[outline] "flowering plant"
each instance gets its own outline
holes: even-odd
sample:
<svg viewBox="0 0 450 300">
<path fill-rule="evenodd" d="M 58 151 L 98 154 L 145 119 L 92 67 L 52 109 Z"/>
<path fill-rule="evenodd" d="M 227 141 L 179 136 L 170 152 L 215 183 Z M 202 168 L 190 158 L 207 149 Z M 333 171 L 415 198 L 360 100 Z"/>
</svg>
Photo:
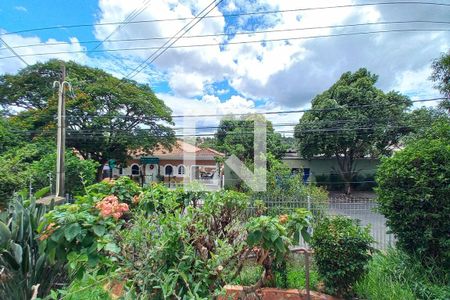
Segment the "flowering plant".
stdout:
<svg viewBox="0 0 450 300">
<path fill-rule="evenodd" d="M 105 218 L 111 216 L 116 220 L 122 217 L 123 213 L 129 211 L 129 206 L 125 203 L 119 203 L 117 196 L 111 195 L 104 197 L 100 202 L 96 203 L 96 208 L 100 210 L 100 215 Z"/>
</svg>

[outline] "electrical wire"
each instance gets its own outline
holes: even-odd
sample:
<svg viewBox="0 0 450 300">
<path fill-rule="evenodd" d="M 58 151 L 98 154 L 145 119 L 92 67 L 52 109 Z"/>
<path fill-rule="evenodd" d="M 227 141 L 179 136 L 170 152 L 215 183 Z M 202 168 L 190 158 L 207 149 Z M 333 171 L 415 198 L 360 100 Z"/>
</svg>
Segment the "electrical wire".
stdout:
<svg viewBox="0 0 450 300">
<path fill-rule="evenodd" d="M 374 22 L 360 23 L 336 25 L 318 26 L 297 28 L 275 29 L 235 32 L 230 32 L 226 33 L 222 32 L 210 34 L 194 35 L 183 36 L 181 39 L 201 38 L 210 37 L 247 35 L 267 33 L 271 33 L 290 32 L 310 30 L 325 29 L 348 28 L 363 26 L 393 25 L 422 24 L 438 24 L 442 25 L 446 24 L 450 24 L 450 22 L 446 21 L 422 20 L 405 20 L 403 21 L 390 21 Z M 120 39 L 108 40 L 108 43 L 130 42 L 158 40 L 166 40 L 172 38 L 167 36 L 158 36 L 156 37 L 146 37 L 136 38 Z M 51 42 L 47 43 L 38 43 L 15 46 L 10 48 L 16 49 L 34 47 L 46 47 L 51 46 L 66 45 L 68 42 Z M 100 43 L 98 40 L 88 40 L 86 41 L 76 41 L 80 44 Z"/>
<path fill-rule="evenodd" d="M 374 103 L 376 104 L 358 105 L 354 105 L 334 107 L 330 108 L 310 109 L 290 110 L 276 111 L 268 111 L 240 113 L 220 114 L 210 114 L 188 115 L 175 115 L 171 116 L 172 119 L 177 118 L 195 118 L 218 117 L 247 116 L 256 115 L 275 115 L 292 114 L 310 112 L 323 112 L 339 110 L 348 109 L 356 109 L 372 107 L 380 106 L 384 106 L 384 103 Z M 84 114 L 80 117 L 108 118 L 118 118 L 129 119 L 133 120 L 140 119 L 133 116 L 119 115 L 106 115 L 88 114 Z M 428 98 L 412 100 L 409 102 L 414 103 L 422 103 L 427 102 L 442 101 L 448 99 L 444 97 L 438 97 L 436 98 Z M 9 117 L 22 117 L 22 115 L 9 115 Z M 67 116 L 64 117 L 68 119 L 75 116 L 66 115 Z M 57 115 L 49 115 L 55 117 Z"/>
<path fill-rule="evenodd" d="M 188 23 L 179 30 L 173 37 L 174 38 L 173 42 L 168 41 L 165 43 L 158 49 L 149 56 L 140 64 L 135 68 L 127 75 L 126 74 L 125 79 L 131 79 L 141 72 L 146 68 L 148 64 L 151 64 L 170 48 L 183 36 L 187 33 L 194 27 L 202 20 L 213 10 L 221 3 L 225 0 L 220 0 L 218 1 L 214 0 L 199 13 L 196 16 L 192 21 Z M 206 12 L 203 16 L 202 14 L 206 11 Z M 212 4 L 213 6 L 209 8 Z"/>
<path fill-rule="evenodd" d="M 5 42 L 3 38 L 0 37 L 0 42 L 4 44 L 6 48 L 7 48 L 15 55 L 12 57 L 16 57 L 27 66 L 31 66 L 22 58 L 22 56 L 17 53 L 13 48 L 9 46 L 9 44 Z"/>
<path fill-rule="evenodd" d="M 352 4 L 328 6 L 299 8 L 280 10 L 275 10 L 257 11 L 241 13 L 236 13 L 217 15 L 210 15 L 204 18 L 229 18 L 245 16 L 261 15 L 285 13 L 319 10 L 347 8 L 372 6 L 389 5 L 418 5 L 444 7 L 450 7 L 450 4 L 428 1 L 384 1 L 380 2 Z M 0 36 L 7 35 L 30 32 L 58 29 L 81 28 L 86 27 L 103 26 L 118 25 L 124 22 L 101 22 L 96 24 L 82 24 L 62 25 L 42 27 L 25 29 L 11 32 L 2 33 Z M 173 18 L 157 19 L 133 21 L 127 23 L 129 24 L 135 24 L 159 22 L 182 21 L 192 20 L 196 17 L 181 17 L 179 18 Z"/>
<path fill-rule="evenodd" d="M 361 32 L 340 33 L 323 35 L 319 35 L 295 37 L 256 40 L 238 41 L 229 41 L 225 43 L 207 43 L 184 45 L 171 46 L 164 51 L 164 52 L 170 49 L 189 48 L 236 45 L 258 43 L 276 42 L 296 40 L 303 40 L 323 38 L 370 35 L 374 34 L 414 32 L 449 32 L 450 29 L 446 28 L 429 28 L 427 29 L 397 29 L 381 30 Z M 160 47 L 152 46 L 150 47 L 135 47 L 127 48 L 105 49 L 99 49 L 91 51 L 91 53 L 108 52 L 140 51 L 147 50 L 160 50 L 162 46 Z M 76 50 L 72 51 L 60 51 L 40 53 L 23 54 L 22 57 L 30 57 L 51 55 L 68 54 L 85 53 L 85 50 Z M 16 56 L 5 56 L 0 58 L 0 60 L 13 58 Z M 136 76 L 132 74 L 131 78 Z M 143 66 L 139 65 L 140 69 Z"/>
</svg>

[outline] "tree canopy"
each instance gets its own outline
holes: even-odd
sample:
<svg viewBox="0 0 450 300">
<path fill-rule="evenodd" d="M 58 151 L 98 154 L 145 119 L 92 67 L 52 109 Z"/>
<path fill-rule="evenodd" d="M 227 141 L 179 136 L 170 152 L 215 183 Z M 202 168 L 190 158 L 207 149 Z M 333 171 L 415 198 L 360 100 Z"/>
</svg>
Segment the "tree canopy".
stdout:
<svg viewBox="0 0 450 300">
<path fill-rule="evenodd" d="M 215 147 L 216 149 L 229 155 L 233 154 L 243 161 L 248 162 L 253 162 L 254 150 L 254 125 L 253 116 L 248 116 L 240 119 L 230 118 L 221 120 L 219 127 L 215 135 Z M 266 133 L 267 139 L 267 152 L 272 154 L 275 158 L 280 159 L 287 149 L 287 145 L 284 143 L 280 134 L 275 132 L 272 123 L 264 119 L 263 121 L 267 123 L 267 129 Z"/>
<path fill-rule="evenodd" d="M 101 70 L 81 65 L 74 62 L 66 62 L 67 74 L 66 80 L 73 86 L 73 93 L 67 92 L 66 103 L 67 137 L 66 147 L 77 149 L 84 158 L 91 158 L 102 164 L 112 158 L 121 161 L 126 159 L 128 150 L 142 148 L 150 151 L 159 143 L 169 146 L 174 140 L 173 130 L 167 125 L 172 124 L 171 111 L 162 100 L 157 98 L 149 86 L 141 84 L 128 80 L 120 80 Z M 7 110 L 13 107 L 22 109 L 17 115 L 11 118 L 27 133 L 29 140 L 43 135 L 54 140 L 56 129 L 57 93 L 52 87 L 53 82 L 60 79 L 60 61 L 52 60 L 45 63 L 39 63 L 25 68 L 14 75 L 0 75 L 0 104 Z"/>
<path fill-rule="evenodd" d="M 392 148 L 408 130 L 405 126 L 406 110 L 412 103 L 408 98 L 394 91 L 385 93 L 375 86 L 378 76 L 371 73 L 363 67 L 355 72 L 345 72 L 338 81 L 327 90 L 315 97 L 312 101 L 312 109 L 304 113 L 295 129 L 295 136 L 298 141 L 300 156 L 310 158 L 317 155 L 336 159 L 339 167 L 338 171 L 346 184 L 346 191 L 350 193 L 350 183 L 357 173 L 355 166 L 355 159 L 368 156 L 377 157 L 383 154 L 388 154 Z"/>
<path fill-rule="evenodd" d="M 447 97 L 447 99 L 439 104 L 440 106 L 450 111 L 450 55 L 450 51 L 443 54 L 432 63 L 433 72 L 431 76 L 431 80 L 435 82 L 435 86 L 441 93 Z"/>
</svg>

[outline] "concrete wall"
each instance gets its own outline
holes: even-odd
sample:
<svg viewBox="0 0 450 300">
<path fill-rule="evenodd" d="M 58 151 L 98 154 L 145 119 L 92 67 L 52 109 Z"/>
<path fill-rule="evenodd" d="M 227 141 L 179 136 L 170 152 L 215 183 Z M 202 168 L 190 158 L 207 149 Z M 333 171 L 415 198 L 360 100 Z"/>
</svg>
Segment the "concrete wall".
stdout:
<svg viewBox="0 0 450 300">
<path fill-rule="evenodd" d="M 310 168 L 310 179 L 315 180 L 315 175 L 328 175 L 337 172 L 338 168 L 339 168 L 336 159 L 326 159 L 318 158 L 307 160 L 308 159 L 292 158 L 283 158 L 282 161 L 288 165 L 291 170 L 296 169 L 300 172 L 302 172 L 303 168 Z M 374 174 L 379 163 L 379 159 L 373 159 L 366 158 L 362 159 L 356 159 L 356 169 L 360 175 L 370 175 Z M 225 164 L 224 169 L 224 186 L 227 187 L 235 186 L 240 180 L 234 172 Z M 334 167 L 336 171 L 332 171 Z"/>
<path fill-rule="evenodd" d="M 320 175 L 324 174 L 328 175 L 333 172 L 334 174 L 339 168 L 336 159 L 326 159 L 318 158 L 307 160 L 308 159 L 290 158 L 286 158 L 281 160 L 286 163 L 291 169 L 297 169 L 301 170 L 304 168 L 309 168 L 311 174 L 314 179 L 316 175 Z M 356 169 L 361 175 L 365 175 L 374 174 L 379 163 L 379 159 L 373 159 L 366 158 L 362 159 L 357 159 L 355 163 Z"/>
</svg>

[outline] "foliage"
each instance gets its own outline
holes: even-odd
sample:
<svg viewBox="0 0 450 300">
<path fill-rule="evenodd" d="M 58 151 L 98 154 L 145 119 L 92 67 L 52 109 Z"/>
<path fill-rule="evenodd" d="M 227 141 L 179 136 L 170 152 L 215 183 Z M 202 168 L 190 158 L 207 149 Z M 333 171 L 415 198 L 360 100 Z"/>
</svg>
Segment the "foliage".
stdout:
<svg viewBox="0 0 450 300">
<path fill-rule="evenodd" d="M 278 288 L 301 289 L 306 289 L 306 275 L 304 265 L 292 256 L 288 258 L 286 271 L 287 285 L 283 287 L 284 283 L 277 280 L 275 286 Z M 257 283 L 260 279 L 263 272 L 262 266 L 254 263 L 248 263 L 244 265 L 244 266 L 238 277 L 232 282 L 230 284 L 236 285 L 251 286 Z M 313 264 L 310 270 L 310 287 L 313 291 L 319 283 L 319 276 Z"/>
<path fill-rule="evenodd" d="M 225 119 L 221 120 L 219 127 L 215 136 L 216 140 L 216 144 L 214 148 L 228 155 L 235 155 L 242 161 L 248 164 L 253 162 L 254 154 L 254 119 L 262 117 L 249 115 L 240 119 Z M 278 159 L 280 159 L 287 149 L 287 145 L 284 143 L 280 134 L 274 131 L 272 123 L 264 119 L 260 120 L 268 125 L 266 133 L 267 139 L 267 152 L 272 154 Z"/>
<path fill-rule="evenodd" d="M 83 276 L 72 281 L 69 285 L 62 289 L 57 290 L 53 290 L 49 296 L 44 299 L 49 300 L 55 300 L 62 299 L 71 300 L 84 299 L 93 300 L 126 299 L 137 299 L 135 293 L 127 287 L 121 279 L 120 273 L 114 272 L 109 272 L 106 274 L 100 274 L 97 269 L 94 269 L 89 272 L 83 274 Z"/>
<path fill-rule="evenodd" d="M 171 124 L 171 110 L 159 99 L 155 95 L 149 86 L 129 80 L 120 80 L 99 69 L 83 66 L 74 62 L 65 62 L 68 75 L 66 80 L 72 84 L 73 94 L 66 97 L 67 133 L 67 148 L 76 148 L 84 158 L 91 158 L 103 165 L 108 159 L 113 158 L 123 162 L 128 156 L 127 150 L 139 149 L 150 150 L 160 143 L 170 146 L 174 139 L 173 130 L 163 124 Z M 15 75 L 7 74 L 0 76 L 0 103 L 4 108 L 17 107 L 24 108 L 17 117 L 26 129 L 34 131 L 34 135 L 54 136 L 56 127 L 54 116 L 57 110 L 57 96 L 51 84 L 60 77 L 60 60 L 51 60 L 44 63 L 37 63 L 21 70 Z M 128 116 L 123 118 L 118 115 Z"/>
<path fill-rule="evenodd" d="M 8 210 L 2 213 L 0 217 L 0 299 L 30 299 L 33 292 L 33 286 L 38 284 L 38 290 L 40 295 L 46 295 L 54 282 L 60 275 L 64 273 L 60 268 L 62 266 L 50 266 L 47 261 L 47 254 L 39 252 L 39 247 L 37 239 L 37 228 L 45 212 L 45 207 L 36 205 L 34 199 L 25 200 L 18 195 L 10 204 Z"/>
<path fill-rule="evenodd" d="M 236 272 L 243 253 L 245 249 L 245 232 L 239 225 L 248 203 L 248 198 L 244 195 L 234 192 L 226 191 L 204 194 L 204 205 L 197 207 L 184 205 L 185 199 L 191 199 L 188 194 L 177 191 L 170 191 L 160 185 L 154 185 L 147 188 L 139 198 L 138 206 L 131 224 L 118 233 L 118 238 L 122 251 L 123 258 L 120 262 L 120 266 L 128 271 L 126 273 L 137 293 L 147 295 L 154 299 L 165 299 L 173 297 L 184 299 L 193 299 L 208 298 L 222 288 Z"/>
<path fill-rule="evenodd" d="M 0 206 L 4 206 L 14 193 L 19 191 L 28 186 L 29 182 L 29 176 L 27 176 L 27 171 L 33 161 L 39 160 L 49 149 L 49 145 L 45 143 L 33 143 L 14 148 L 10 148 L 0 156 L 0 171 L 2 175 L 0 178 Z"/>
<path fill-rule="evenodd" d="M 110 195 L 116 196 L 120 202 L 123 202 L 129 205 L 137 204 L 138 198 L 141 192 L 141 189 L 138 184 L 128 177 L 126 176 L 122 176 L 117 179 L 111 179 L 107 178 L 100 182 L 86 187 L 86 195 L 80 196 L 76 198 L 81 202 L 79 203 L 90 203 L 97 202 Z"/>
<path fill-rule="evenodd" d="M 356 173 L 355 166 L 355 159 L 365 157 L 369 155 L 376 157 L 382 154 L 389 154 L 392 145 L 396 145 L 401 137 L 408 132 L 405 128 L 406 110 L 412 103 L 408 98 L 396 92 L 390 92 L 386 93 L 376 88 L 377 76 L 362 68 L 353 73 L 349 72 L 343 74 L 339 80 L 330 88 L 312 100 L 312 110 L 304 113 L 295 129 L 295 135 L 299 144 L 299 151 L 303 157 L 308 158 L 318 155 L 335 158 L 339 166 L 338 171 L 346 183 L 346 192 L 350 193 L 351 189 L 350 182 Z"/>
<path fill-rule="evenodd" d="M 433 72 L 431 78 L 431 80 L 435 82 L 435 86 L 442 94 L 446 96 L 450 96 L 450 52 L 446 53 L 443 53 L 440 58 L 436 59 L 432 64 Z"/>
<path fill-rule="evenodd" d="M 340 191 L 344 189 L 344 180 L 339 174 L 333 173 L 329 173 L 331 174 L 326 174 L 316 175 L 316 183 L 318 186 L 325 187 L 329 191 Z M 373 191 L 373 189 L 376 185 L 375 178 L 375 174 L 364 174 L 366 175 L 359 174 L 355 174 L 351 180 L 350 187 L 351 185 L 352 190 L 363 191 Z"/>
<path fill-rule="evenodd" d="M 323 215 L 324 210 L 328 205 L 328 194 L 324 189 L 311 185 L 305 185 L 302 180 L 301 176 L 297 174 L 291 174 L 291 170 L 287 164 L 277 159 L 269 153 L 267 156 L 268 167 L 267 178 L 267 190 L 264 192 L 251 192 L 250 194 L 252 199 L 261 200 L 267 208 L 267 214 L 274 215 L 284 214 L 296 208 L 308 208 L 308 197 L 310 202 L 310 209 L 316 218 Z"/>
<path fill-rule="evenodd" d="M 449 275 L 439 277 L 434 268 L 424 268 L 418 260 L 414 257 L 410 257 L 405 253 L 399 250 L 389 249 L 386 254 L 376 253 L 368 266 L 368 272 L 355 286 L 355 290 L 358 296 L 367 299 L 378 299 L 382 300 L 399 299 L 450 299 L 450 294 Z"/>
<path fill-rule="evenodd" d="M 436 122 L 422 138 L 407 144 L 404 149 L 396 153 L 393 157 L 384 159 L 379 168 L 377 175 L 377 181 L 379 185 L 377 189 L 379 208 L 386 218 L 390 229 L 397 236 L 397 245 L 408 253 L 417 254 L 425 264 L 428 259 L 437 260 L 444 270 L 450 269 L 450 244 L 448 238 L 448 228 L 450 228 L 450 203 L 448 197 L 450 193 L 450 122 Z"/>
<path fill-rule="evenodd" d="M 60 261 L 67 262 L 70 270 L 78 277 L 82 276 L 87 268 L 92 268 L 96 266 L 102 266 L 106 269 L 110 268 L 114 266 L 115 256 L 120 250 L 113 239 L 112 232 L 121 225 L 121 221 L 122 211 L 118 217 L 112 212 L 107 214 L 106 210 L 112 210 L 113 207 L 106 208 L 107 203 L 101 201 L 107 201 L 113 196 L 109 196 L 96 203 L 80 203 L 60 205 L 46 214 L 45 221 L 41 223 L 39 228 L 41 244 L 42 249 L 47 253 L 50 262 Z M 118 208 L 122 208 L 121 204 L 117 204 Z"/>
<path fill-rule="evenodd" d="M 300 233 L 307 242 L 310 239 L 307 230 L 310 224 L 311 213 L 303 209 L 298 209 L 291 215 L 282 215 L 278 217 L 265 216 L 261 216 L 250 219 L 246 226 L 248 233 L 247 242 L 249 247 L 253 248 L 257 255 L 257 263 L 261 265 L 264 269 L 263 275 L 257 285 L 274 286 L 277 279 L 275 269 L 282 274 L 286 275 L 286 267 L 285 260 L 289 252 L 289 247 L 293 242 L 297 243 Z"/>
<path fill-rule="evenodd" d="M 430 133 L 429 125 L 440 122 L 450 122 L 450 117 L 449 112 L 442 108 L 438 106 L 439 107 L 424 107 L 413 110 L 408 116 L 408 123 L 411 128 L 411 132 L 403 139 L 404 143 L 408 143 L 421 138 Z"/>
<path fill-rule="evenodd" d="M 72 151 L 66 151 L 65 158 L 65 191 L 70 194 L 78 195 L 84 192 L 84 185 L 90 185 L 94 183 L 96 179 L 96 172 L 99 165 L 97 162 L 88 159 L 86 160 L 78 158 Z M 27 177 L 31 179 L 33 189 L 39 189 L 48 186 L 50 181 L 49 174 L 52 179 L 52 186 L 54 187 L 56 183 L 56 152 L 51 152 L 44 156 L 39 160 L 32 162 L 27 170 Z"/>
<path fill-rule="evenodd" d="M 373 239 L 370 234 L 368 227 L 362 228 L 353 220 L 346 217 L 338 216 L 333 218 L 323 218 L 315 227 L 313 235 L 310 243 L 314 251 L 314 256 L 318 271 L 323 281 L 328 292 L 341 296 L 349 295 L 354 284 L 365 274 L 371 255 Z"/>
</svg>

